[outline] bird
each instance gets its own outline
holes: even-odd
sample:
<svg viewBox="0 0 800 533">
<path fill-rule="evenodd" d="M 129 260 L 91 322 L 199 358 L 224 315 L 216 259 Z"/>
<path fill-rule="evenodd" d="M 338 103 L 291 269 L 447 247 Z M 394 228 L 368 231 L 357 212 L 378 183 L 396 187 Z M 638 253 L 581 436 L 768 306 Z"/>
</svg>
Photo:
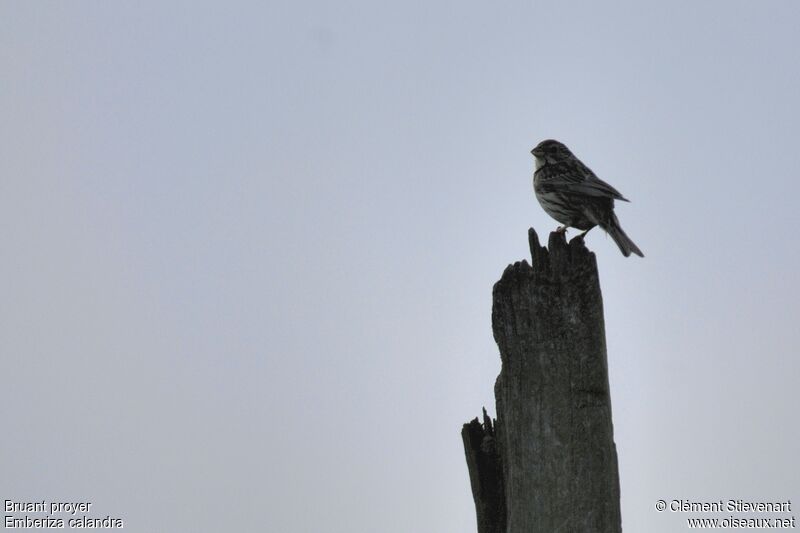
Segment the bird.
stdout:
<svg viewBox="0 0 800 533">
<path fill-rule="evenodd" d="M 627 258 L 632 253 L 644 258 L 642 252 L 623 230 L 614 211 L 614 200 L 629 201 L 616 189 L 596 176 L 594 172 L 583 163 L 562 143 L 556 140 L 548 139 L 539 143 L 531 152 L 535 159 L 535 170 L 533 176 L 533 186 L 536 198 L 546 213 L 563 225 L 555 231 L 565 233 L 568 226 L 585 231 L 579 236 L 584 237 L 594 226 L 599 226 L 609 234 L 618 246 L 623 255 Z"/>
</svg>

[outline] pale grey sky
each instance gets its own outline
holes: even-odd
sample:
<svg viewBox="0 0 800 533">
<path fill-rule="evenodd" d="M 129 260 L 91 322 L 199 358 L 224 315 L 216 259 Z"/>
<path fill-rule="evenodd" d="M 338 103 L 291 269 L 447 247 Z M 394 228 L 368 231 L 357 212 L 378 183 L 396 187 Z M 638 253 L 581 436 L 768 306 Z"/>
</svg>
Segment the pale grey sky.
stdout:
<svg viewBox="0 0 800 533">
<path fill-rule="evenodd" d="M 546 3 L 192 2 L 7 1 L 0 4 L 0 246 L 3 436 L 0 499 L 93 501 L 94 516 L 120 516 L 130 531 L 463 533 L 476 527 L 459 430 L 484 404 L 494 414 L 493 383 L 500 364 L 490 325 L 491 287 L 508 263 L 527 257 L 526 230 L 533 225 L 543 236 L 556 227 L 533 198 L 531 147 L 546 137 L 562 140 L 597 173 L 633 201 L 616 209 L 623 226 L 647 257 L 624 259 L 603 232 L 591 232 L 587 243 L 597 254 L 604 297 L 615 432 L 620 468 L 624 530 L 672 533 L 686 529 L 683 515 L 654 512 L 656 499 L 800 500 L 798 458 L 798 237 L 800 102 L 800 9 L 795 2 Z"/>
</svg>

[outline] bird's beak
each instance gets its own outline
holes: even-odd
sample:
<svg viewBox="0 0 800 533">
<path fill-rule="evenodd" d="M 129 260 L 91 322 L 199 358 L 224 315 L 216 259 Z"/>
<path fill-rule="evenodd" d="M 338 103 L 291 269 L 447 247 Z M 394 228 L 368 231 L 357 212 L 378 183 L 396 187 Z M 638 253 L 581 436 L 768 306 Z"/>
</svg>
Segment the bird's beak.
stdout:
<svg viewBox="0 0 800 533">
<path fill-rule="evenodd" d="M 531 154 L 536 157 L 542 157 L 543 155 L 542 151 L 536 148 L 535 148 L 531 150 Z"/>
</svg>

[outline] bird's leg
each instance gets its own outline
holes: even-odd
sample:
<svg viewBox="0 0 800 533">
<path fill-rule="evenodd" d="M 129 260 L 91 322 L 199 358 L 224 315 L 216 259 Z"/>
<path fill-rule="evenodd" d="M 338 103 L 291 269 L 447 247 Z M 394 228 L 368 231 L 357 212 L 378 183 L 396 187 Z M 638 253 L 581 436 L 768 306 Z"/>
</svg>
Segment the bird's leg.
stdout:
<svg viewBox="0 0 800 533">
<path fill-rule="evenodd" d="M 560 234 L 562 234 L 566 235 L 567 231 L 567 226 L 559 226 L 555 231 L 555 233 Z"/>
<path fill-rule="evenodd" d="M 579 236 L 582 239 L 584 239 L 586 235 L 594 226 L 593 226 L 588 229 L 582 232 Z"/>
</svg>

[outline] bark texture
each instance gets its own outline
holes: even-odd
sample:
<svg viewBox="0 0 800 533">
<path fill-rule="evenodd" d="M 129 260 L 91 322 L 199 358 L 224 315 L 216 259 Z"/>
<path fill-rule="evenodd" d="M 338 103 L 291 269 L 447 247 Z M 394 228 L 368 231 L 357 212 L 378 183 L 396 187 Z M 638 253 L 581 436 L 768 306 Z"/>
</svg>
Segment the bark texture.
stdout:
<svg viewBox="0 0 800 533">
<path fill-rule="evenodd" d="M 500 460 L 494 428 L 491 419 L 483 409 L 483 424 L 480 423 L 477 417 L 468 424 L 463 425 L 462 433 L 472 490 L 475 502 L 478 527 L 478 533 L 506 533 L 506 514 L 502 464 Z"/>
<path fill-rule="evenodd" d="M 497 463 L 501 469 L 502 491 L 491 490 L 491 499 L 502 493 L 503 504 L 487 499 L 489 492 L 482 490 L 493 478 L 492 468 L 479 468 L 481 454 L 476 455 L 473 440 L 464 439 L 479 524 L 479 532 L 528 533 L 617 533 L 621 531 L 617 456 L 613 437 L 602 302 L 595 256 L 585 246 L 582 239 L 576 237 L 568 244 L 562 234 L 551 233 L 548 250 L 540 245 L 536 234 L 532 228 L 528 233 L 533 265 L 523 261 L 509 266 L 494 287 L 492 319 L 494 337 L 500 350 L 502 369 L 495 385 L 497 421 L 492 435 Z M 465 426 L 463 433 L 478 434 L 477 419 Z M 487 525 L 487 516 L 495 516 L 502 509 L 505 517 L 490 520 L 493 526 Z M 491 421 L 485 416 L 484 435 L 491 429 Z"/>
</svg>

